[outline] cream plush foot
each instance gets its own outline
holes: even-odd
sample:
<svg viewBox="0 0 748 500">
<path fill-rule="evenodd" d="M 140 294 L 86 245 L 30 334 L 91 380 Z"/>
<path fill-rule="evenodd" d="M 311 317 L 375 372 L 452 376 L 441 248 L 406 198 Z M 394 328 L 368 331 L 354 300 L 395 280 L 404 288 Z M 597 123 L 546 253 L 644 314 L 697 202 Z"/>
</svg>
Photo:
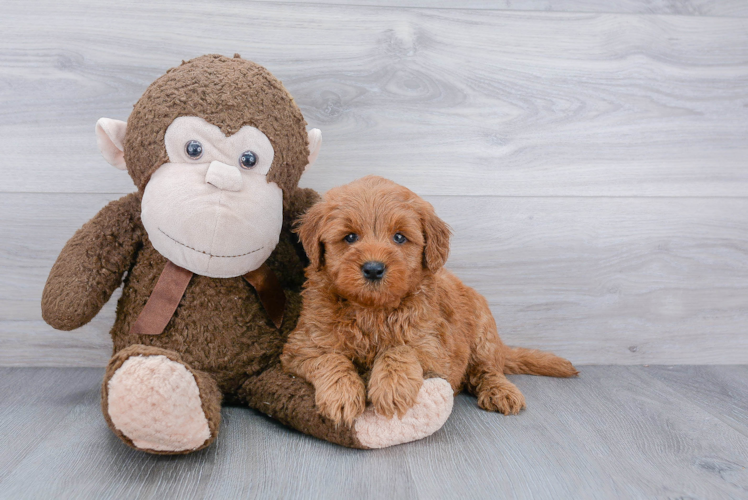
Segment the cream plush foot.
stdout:
<svg viewBox="0 0 748 500">
<path fill-rule="evenodd" d="M 418 394 L 416 404 L 406 412 L 402 418 L 394 417 L 389 419 L 376 413 L 372 407 L 368 407 L 362 416 L 355 421 L 354 427 L 356 436 L 362 445 L 368 448 L 382 448 L 421 439 L 432 434 L 442 427 L 451 413 L 453 405 L 454 394 L 449 382 L 440 378 L 432 378 L 425 380 Z"/>
<path fill-rule="evenodd" d="M 133 355 L 124 360 L 105 384 L 103 407 L 113 427 L 137 449 L 159 453 L 184 453 L 207 446 L 217 431 L 217 425 L 210 425 L 204 409 L 204 404 L 195 374 L 182 363 L 163 355 Z"/>
</svg>

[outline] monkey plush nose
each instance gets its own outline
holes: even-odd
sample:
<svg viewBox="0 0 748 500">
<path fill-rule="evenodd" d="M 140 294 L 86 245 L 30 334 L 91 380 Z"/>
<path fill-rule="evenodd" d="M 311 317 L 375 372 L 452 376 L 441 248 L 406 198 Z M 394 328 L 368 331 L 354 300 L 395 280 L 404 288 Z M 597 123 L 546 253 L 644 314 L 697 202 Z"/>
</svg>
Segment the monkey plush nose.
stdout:
<svg viewBox="0 0 748 500">
<path fill-rule="evenodd" d="M 362 264 L 362 272 L 365 278 L 370 281 L 376 281 L 381 280 L 384 275 L 385 269 L 384 263 L 376 261 L 370 261 Z"/>
<path fill-rule="evenodd" d="M 214 186 L 219 189 L 229 191 L 240 191 L 242 187 L 242 175 L 238 168 L 218 161 L 212 161 L 206 173 L 205 182 Z"/>
</svg>

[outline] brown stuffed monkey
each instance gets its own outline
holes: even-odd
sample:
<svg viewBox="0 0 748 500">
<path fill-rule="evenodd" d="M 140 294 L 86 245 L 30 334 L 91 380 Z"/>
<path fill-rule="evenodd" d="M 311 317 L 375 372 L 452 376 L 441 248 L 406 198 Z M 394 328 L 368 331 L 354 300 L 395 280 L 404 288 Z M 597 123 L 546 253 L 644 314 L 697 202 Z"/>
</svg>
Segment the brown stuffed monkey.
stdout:
<svg viewBox="0 0 748 500">
<path fill-rule="evenodd" d="M 109 163 L 128 172 L 139 190 L 107 205 L 69 240 L 51 270 L 41 299 L 44 320 L 59 330 L 73 330 L 91 321 L 120 285 L 124 286 L 111 334 L 115 348 L 102 385 L 102 409 L 109 427 L 128 445 L 147 452 L 163 454 L 186 453 L 206 447 L 218 436 L 221 401 L 245 404 L 303 432 L 345 446 L 360 448 L 382 447 L 426 437 L 441 427 L 452 409 L 452 394 L 447 382 L 436 377 L 425 382 L 416 405 L 401 419 L 387 419 L 369 409 L 350 427 L 334 425 L 316 412 L 313 386 L 280 370 L 279 357 L 288 334 L 296 325 L 301 305 L 300 293 L 306 256 L 291 229 L 293 221 L 319 198 L 313 190 L 298 188 L 300 176 L 316 156 L 322 139 L 317 129 L 308 132 L 301 112 L 281 83 L 261 66 L 241 58 L 206 55 L 181 64 L 152 83 L 135 106 L 127 122 L 101 118 L 95 129 L 100 150 Z"/>
</svg>

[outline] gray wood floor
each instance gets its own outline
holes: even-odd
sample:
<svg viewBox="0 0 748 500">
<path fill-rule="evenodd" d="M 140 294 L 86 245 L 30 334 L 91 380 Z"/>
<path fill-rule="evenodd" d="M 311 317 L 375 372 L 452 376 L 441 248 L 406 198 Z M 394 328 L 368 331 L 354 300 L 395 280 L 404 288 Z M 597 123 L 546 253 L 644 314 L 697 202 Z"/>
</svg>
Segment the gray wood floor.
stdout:
<svg viewBox="0 0 748 500">
<path fill-rule="evenodd" d="M 127 448 L 109 432 L 99 411 L 99 385 L 103 370 L 94 368 L 0 368 L 0 499 L 44 498 L 362 498 L 697 498 L 748 499 L 748 366 L 586 366 L 577 380 L 563 380 L 524 376 L 511 377 L 527 396 L 528 409 L 518 416 L 507 417 L 480 411 L 471 397 L 459 396 L 452 416 L 443 429 L 425 440 L 384 450 L 364 452 L 342 448 L 298 434 L 253 411 L 236 407 L 224 408 L 222 433 L 212 447 L 185 457 L 153 457 Z"/>
</svg>

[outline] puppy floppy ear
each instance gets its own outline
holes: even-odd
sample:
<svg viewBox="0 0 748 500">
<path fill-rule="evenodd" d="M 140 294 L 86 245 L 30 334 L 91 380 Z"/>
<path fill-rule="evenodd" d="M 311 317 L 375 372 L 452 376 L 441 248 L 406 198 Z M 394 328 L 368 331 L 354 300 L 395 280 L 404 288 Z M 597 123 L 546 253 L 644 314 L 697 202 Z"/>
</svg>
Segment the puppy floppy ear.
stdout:
<svg viewBox="0 0 748 500">
<path fill-rule="evenodd" d="M 432 272 L 436 272 L 446 263 L 449 253 L 449 240 L 451 235 L 451 231 L 448 225 L 441 219 L 437 216 L 433 207 L 430 203 L 423 201 L 420 210 L 422 219 L 423 231 L 425 240 L 423 258 L 423 265 Z"/>
<path fill-rule="evenodd" d="M 303 215 L 299 219 L 294 230 L 298 235 L 304 249 L 314 269 L 320 269 L 324 262 L 324 248 L 321 239 L 320 231 L 327 212 L 326 206 L 324 202 L 319 202 L 314 205 Z"/>
</svg>

